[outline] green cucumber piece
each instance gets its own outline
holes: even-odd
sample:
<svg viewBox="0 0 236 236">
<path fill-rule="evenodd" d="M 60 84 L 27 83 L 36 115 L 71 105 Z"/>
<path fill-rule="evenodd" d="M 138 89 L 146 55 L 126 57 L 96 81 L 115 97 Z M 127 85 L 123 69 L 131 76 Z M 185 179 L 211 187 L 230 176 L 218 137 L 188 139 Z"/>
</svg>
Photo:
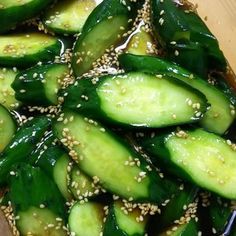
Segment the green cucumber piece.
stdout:
<svg viewBox="0 0 236 236">
<path fill-rule="evenodd" d="M 59 236 L 63 235 L 67 235 L 66 231 L 62 228 L 66 215 L 65 203 L 63 198 L 60 193 L 55 183 L 38 167 L 33 167 L 27 164 L 23 164 L 18 167 L 16 167 L 15 174 L 10 177 L 10 187 L 9 198 L 14 211 L 15 215 L 20 216 L 16 223 L 18 229 L 22 235 L 29 235 L 29 232 L 34 235 L 44 236 L 47 235 Z M 59 222 L 56 218 L 60 218 Z"/>
<path fill-rule="evenodd" d="M 0 105 L 0 142 L 0 154 L 4 149 L 11 141 L 14 135 L 16 130 L 16 126 L 15 122 L 12 117 L 10 113 L 4 106 Z"/>
<path fill-rule="evenodd" d="M 103 206 L 99 203 L 92 202 L 88 202 L 83 204 L 77 203 L 71 208 L 69 215 L 69 225 L 70 231 L 75 234 L 73 235 L 80 236 L 100 236 L 103 231 L 103 220 L 105 215 L 104 214 Z"/>
<path fill-rule="evenodd" d="M 123 5 L 120 0 L 105 0 L 95 8 L 90 15 L 86 21 L 82 30 L 81 35 L 76 42 L 74 49 L 72 60 L 72 67 L 76 76 L 80 76 L 92 68 L 94 62 L 98 59 L 105 53 L 108 48 L 117 43 L 120 39 L 123 33 L 128 29 L 129 25 L 129 12 L 127 6 Z"/>
<path fill-rule="evenodd" d="M 219 232 L 223 232 L 225 225 L 230 217 L 231 213 L 232 213 L 232 209 L 230 209 L 230 202 L 217 196 L 213 196 L 210 200 L 210 205 L 208 208 L 208 212 L 211 223 L 211 226 L 214 231 Z"/>
<path fill-rule="evenodd" d="M 97 5 L 96 0 L 68 0 L 65 2 L 58 2 L 53 8 L 48 11 L 47 12 L 45 17 L 43 21 L 46 27 L 54 32 L 64 34 L 73 34 L 80 33 L 86 20 L 92 11 L 96 6 Z"/>
<path fill-rule="evenodd" d="M 10 110 L 15 109 L 17 109 L 19 106 L 19 101 L 16 100 L 14 91 L 11 87 L 11 85 L 15 78 L 17 74 L 17 71 L 15 71 L 12 69 L 4 68 L 0 68 L 0 103 Z"/>
<path fill-rule="evenodd" d="M 156 48 L 154 40 L 151 34 L 145 30 L 145 26 L 143 22 L 141 22 L 137 28 L 133 34 L 132 32 L 132 36 L 129 41 L 126 48 L 125 47 L 125 52 L 137 55 L 151 55 L 156 53 Z"/>
<path fill-rule="evenodd" d="M 123 204 L 119 201 L 116 201 L 110 206 L 108 215 L 106 218 L 106 222 L 105 222 L 103 235 L 106 236 L 111 236 L 109 235 L 118 236 L 144 236 L 146 231 L 145 232 L 146 225 L 148 218 L 147 216 L 144 216 L 142 221 L 138 221 L 139 216 L 141 215 L 141 211 L 137 209 L 133 209 L 133 211 L 126 214 L 122 208 L 123 207 L 124 208 Z"/>
<path fill-rule="evenodd" d="M 193 235 L 195 236 L 199 235 L 200 231 L 199 232 L 199 227 L 197 223 L 194 219 L 192 219 L 188 222 L 186 222 L 182 224 L 177 225 L 179 224 L 173 225 L 171 226 L 161 233 L 155 235 L 158 236 L 188 236 Z"/>
<path fill-rule="evenodd" d="M 184 215 L 186 210 L 190 208 L 194 203 L 196 199 L 198 191 L 198 187 L 191 185 L 185 184 L 183 185 L 183 189 L 181 188 L 178 193 L 176 193 L 174 197 L 170 199 L 170 200 L 165 207 L 164 205 L 161 209 L 161 214 L 156 216 L 155 222 L 154 226 L 155 226 L 156 231 L 160 232 L 162 230 L 173 224 L 174 224 L 175 221 L 179 219 Z"/>
<path fill-rule="evenodd" d="M 163 127 L 186 123 L 192 123 L 198 121 L 206 111 L 208 105 L 204 95 L 198 91 L 175 79 L 167 76 L 162 76 L 162 78 L 158 78 L 154 75 L 137 72 L 117 75 L 110 75 L 103 77 L 95 84 L 93 80 L 86 79 L 80 80 L 76 84 L 71 86 L 65 91 L 64 106 L 77 111 L 93 118 L 105 120 L 112 123 L 117 123 L 137 127 Z M 194 108 L 187 103 L 190 100 L 199 106 Z"/>
<path fill-rule="evenodd" d="M 142 145 L 146 151 L 152 155 L 153 161 L 158 163 L 161 162 L 169 172 L 185 179 L 193 182 L 201 187 L 216 193 L 228 199 L 236 199 L 236 192 L 234 187 L 236 180 L 234 173 L 234 171 L 236 164 L 236 154 L 235 145 L 228 140 L 226 140 L 215 134 L 207 132 L 201 129 L 194 129 L 189 131 L 179 130 L 172 132 L 168 132 L 164 134 L 160 134 L 152 138 L 148 138 L 145 140 L 141 141 Z"/>
<path fill-rule="evenodd" d="M 199 43 L 195 43 L 189 42 L 191 43 L 178 43 L 174 45 L 169 46 L 167 58 L 177 64 L 184 67 L 186 69 L 199 76 L 203 78 L 207 78 L 208 72 L 208 63 L 206 51 Z"/>
<path fill-rule="evenodd" d="M 55 57 L 60 55 L 64 49 L 63 42 L 55 37 L 41 33 L 35 32 L 30 33 L 18 33 L 6 35 L 0 35 L 0 65 L 7 66 L 28 67 L 34 65 L 40 61 L 45 62 L 49 61 L 53 61 Z"/>
<path fill-rule="evenodd" d="M 101 193 L 101 188 L 95 184 L 93 180 L 82 172 L 76 165 L 73 165 L 72 169 L 70 173 L 69 180 L 69 188 L 73 195 L 75 199 L 79 200 L 84 199 L 92 198 L 96 196 Z"/>
<path fill-rule="evenodd" d="M 2 33 L 8 31 L 19 23 L 36 16 L 51 3 L 54 1 L 50 0 L 20 0 L 22 1 L 16 0 L 1 0 L 0 3 L 0 20 L 1 24 L 0 33 Z"/>
<path fill-rule="evenodd" d="M 12 84 L 12 87 L 15 91 L 15 96 L 17 100 L 21 101 L 25 104 L 30 105 L 38 105 L 42 106 L 57 105 L 58 101 L 57 93 L 60 88 L 62 83 L 64 79 L 70 72 L 67 64 L 48 64 L 44 65 L 38 65 L 32 68 L 26 70 L 19 73 L 16 78 Z"/>
<path fill-rule="evenodd" d="M 233 99 L 227 97 L 221 90 L 214 86 L 208 83 L 199 77 L 173 63 L 172 63 L 161 58 L 148 56 L 138 56 L 130 54 L 122 54 L 119 58 L 120 65 L 128 72 L 131 71 L 141 71 L 149 73 L 160 74 L 165 74 L 176 78 L 198 90 L 202 92 L 206 97 L 211 106 L 204 115 L 199 124 L 207 130 L 218 134 L 222 134 L 226 132 L 231 125 L 235 119 L 235 115 L 233 111 L 234 104 L 230 101 Z"/>
<path fill-rule="evenodd" d="M 79 168 L 105 188 L 112 192 L 125 198 L 143 202 L 162 202 L 171 196 L 176 190 L 177 186 L 173 183 L 165 179 L 161 179 L 156 171 L 150 169 L 149 163 L 136 153 L 126 144 L 119 139 L 115 135 L 95 121 L 86 118 L 76 113 L 67 111 L 61 114 L 54 126 L 54 131 L 59 140 L 68 148 L 73 159 L 79 163 Z"/>
<path fill-rule="evenodd" d="M 70 161 L 70 159 L 66 152 L 60 147 L 51 145 L 52 146 L 48 147 L 45 151 L 39 158 L 35 164 L 40 167 L 53 179 L 64 198 L 68 200 L 69 201 L 72 197 L 69 190 L 67 185 L 68 183 L 68 168 Z"/>
<path fill-rule="evenodd" d="M 195 12 L 191 11 L 186 11 L 182 9 L 180 5 L 171 0 L 159 1 L 161 0 L 151 0 L 152 14 L 152 19 L 156 33 L 163 47 L 167 48 L 177 42 L 181 42 L 187 45 L 190 43 L 199 43 L 203 48 L 206 52 L 209 64 L 208 63 L 208 68 L 215 69 L 226 70 L 226 60 L 224 56 L 219 47 L 218 41 L 215 37 L 209 30 L 206 25 L 202 20 Z M 194 54 L 191 55 L 194 56 Z"/>
<path fill-rule="evenodd" d="M 13 166 L 14 165 L 21 162 L 25 162 L 29 160 L 29 156 L 32 152 L 36 146 L 36 145 L 41 139 L 49 127 L 51 123 L 50 119 L 46 117 L 37 117 L 28 121 L 19 128 L 11 140 L 11 141 L 0 155 L 0 184 L 4 184 L 7 180 L 10 172 Z"/>
</svg>

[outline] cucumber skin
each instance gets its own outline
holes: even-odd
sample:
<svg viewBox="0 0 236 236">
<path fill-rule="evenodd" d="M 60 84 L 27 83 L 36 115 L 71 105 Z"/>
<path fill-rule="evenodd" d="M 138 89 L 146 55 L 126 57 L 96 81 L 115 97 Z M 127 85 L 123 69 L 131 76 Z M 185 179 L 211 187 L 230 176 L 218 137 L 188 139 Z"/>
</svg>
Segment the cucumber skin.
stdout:
<svg viewBox="0 0 236 236">
<path fill-rule="evenodd" d="M 53 0 L 35 0 L 29 3 L 28 3 L 21 6 L 16 6 L 10 7 L 6 9 L 0 9 L 0 20 L 1 24 L 0 33 L 3 33 L 8 31 L 19 23 L 35 16 L 48 6 L 49 4 L 53 2 Z"/>
<path fill-rule="evenodd" d="M 38 52 L 34 54 L 29 54 L 22 57 L 17 58 L 15 57 L 6 57 L 0 56 L 0 64 L 3 66 L 8 66 L 10 67 L 15 66 L 21 68 L 29 68 L 29 66 L 31 66 L 36 65 L 39 61 L 44 62 L 50 62 L 54 61 L 55 57 L 56 56 L 60 56 L 65 48 L 65 42 L 64 41 L 59 39 L 55 39 L 55 44 L 49 46 Z"/>
<path fill-rule="evenodd" d="M 12 166 L 18 163 L 28 161 L 29 156 L 46 131 L 49 127 L 51 123 L 50 119 L 46 117 L 38 117 L 24 124 L 16 133 L 12 140 L 0 155 L 0 185 L 4 185 L 7 180 L 10 169 L 11 170 Z"/>
<path fill-rule="evenodd" d="M 136 151 L 130 147 L 128 143 L 104 126 L 101 126 L 105 128 L 106 132 L 107 133 L 113 137 L 116 141 L 120 143 L 129 150 L 133 158 L 138 158 L 140 162 L 140 169 L 147 172 L 147 177 L 150 178 L 150 183 L 148 187 L 148 197 L 144 198 L 134 198 L 134 201 L 148 203 L 146 202 L 158 203 L 158 204 L 163 202 L 177 192 L 179 188 L 178 183 L 174 182 L 168 178 L 163 178 L 165 179 L 160 178 L 158 174 L 155 170 L 153 170 L 154 167 L 142 157 Z M 61 124 L 55 123 L 53 125 L 53 131 L 55 136 L 59 138 L 59 140 L 61 139 L 60 132 L 58 126 Z M 146 166 L 147 165 L 151 165 L 152 167 L 152 171 L 147 171 Z M 89 176 L 89 174 L 81 168 L 82 171 Z M 74 113 L 74 117 L 76 117 L 76 114 Z M 119 193 L 115 193 L 118 194 L 119 196 Z M 64 112 L 65 114 L 65 109 Z"/>
<path fill-rule="evenodd" d="M 44 80 L 47 72 L 51 70 L 53 70 L 54 67 L 66 65 L 67 64 L 57 63 L 53 64 L 49 63 L 41 66 L 36 66 L 32 68 L 30 68 L 17 74 L 17 75 L 14 81 L 11 86 L 15 91 L 15 96 L 17 100 L 21 101 L 25 104 L 30 105 L 38 105 L 43 106 L 58 105 L 56 104 L 55 104 L 46 96 L 44 84 L 42 81 Z M 34 73 L 37 73 L 38 75 L 36 78 L 34 78 Z M 21 94 L 21 90 L 26 90 L 26 92 Z M 43 75 L 42 79 L 39 75 Z M 24 79 L 20 78 L 24 77 Z"/>
<path fill-rule="evenodd" d="M 75 84 L 70 86 L 66 89 L 61 91 L 61 95 L 64 97 L 64 101 L 63 106 L 64 108 L 73 110 L 88 117 L 97 119 L 105 122 L 112 125 L 118 125 L 125 128 L 148 127 L 143 124 L 142 125 L 130 124 L 126 124 L 113 119 L 110 117 L 108 117 L 106 113 L 102 111 L 100 99 L 98 95 L 96 90 L 103 81 L 108 77 L 112 77 L 111 75 L 101 77 L 98 82 L 94 85 L 91 79 L 85 79 L 80 80 Z M 172 77 L 167 77 L 171 82 L 182 85 L 181 86 L 193 91 L 194 93 L 199 95 L 205 102 L 205 106 L 203 106 L 201 111 L 203 114 L 206 112 L 209 105 L 206 98 L 204 94 L 181 81 Z M 88 97 L 88 98 L 92 97 L 92 99 L 85 100 L 81 96 L 84 95 Z M 199 118 L 194 120 L 190 120 L 189 123 L 198 122 Z M 81 103 L 80 107 L 76 106 Z"/>
</svg>

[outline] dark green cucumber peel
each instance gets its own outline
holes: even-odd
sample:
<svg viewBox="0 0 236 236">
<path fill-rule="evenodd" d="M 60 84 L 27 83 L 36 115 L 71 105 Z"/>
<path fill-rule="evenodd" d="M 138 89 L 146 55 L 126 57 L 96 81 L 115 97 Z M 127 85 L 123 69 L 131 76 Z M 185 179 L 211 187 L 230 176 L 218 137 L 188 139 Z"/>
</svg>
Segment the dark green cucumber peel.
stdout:
<svg viewBox="0 0 236 236">
<path fill-rule="evenodd" d="M 145 230 L 148 216 L 143 216 L 143 221 L 137 221 L 137 219 L 141 214 L 141 210 L 133 209 L 134 210 L 130 212 L 129 211 L 127 215 L 122 208 L 123 204 L 120 202 L 115 201 L 110 205 L 107 217 L 105 222 L 104 227 L 103 235 L 106 236 L 141 236 L 145 235 Z"/>
<path fill-rule="evenodd" d="M 64 102 L 63 106 L 74 110 L 89 117 L 99 119 L 111 123 L 119 124 L 129 127 L 162 127 L 180 124 L 197 122 L 207 110 L 208 104 L 204 95 L 196 90 L 176 79 L 164 76 L 158 79 L 153 75 L 140 72 L 131 73 L 116 75 L 110 75 L 100 78 L 95 85 L 93 80 L 85 79 L 79 80 L 73 85 L 63 91 L 64 95 Z M 195 109 L 188 104 L 187 100 L 191 100 L 194 103 L 199 103 L 199 107 Z M 171 92 L 172 97 L 168 96 Z"/>
<path fill-rule="evenodd" d="M 214 86 L 206 82 L 196 75 L 193 74 L 187 70 L 161 58 L 149 56 L 138 56 L 130 54 L 123 54 L 119 56 L 119 63 L 127 72 L 132 71 L 141 71 L 149 73 L 158 74 L 165 74 L 176 78 L 198 90 L 202 92 L 206 97 L 208 101 L 211 105 L 210 109 L 205 113 L 203 118 L 200 122 L 200 125 L 205 128 L 205 129 L 218 134 L 222 134 L 226 132 L 235 119 L 235 115 L 233 115 L 233 108 L 235 105 L 234 100 L 235 100 L 234 96 L 231 91 L 228 91 L 225 87 L 226 92 L 222 92 L 221 89 Z"/>
<path fill-rule="evenodd" d="M 187 42 L 198 43 L 202 45 L 206 52 L 208 58 L 209 68 L 216 68 L 222 70 L 226 70 L 226 60 L 223 54 L 219 48 L 218 40 L 214 37 L 205 24 L 198 15 L 194 12 L 187 12 L 182 9 L 171 0 L 159 1 L 161 0 L 152 0 L 151 4 L 152 8 L 152 19 L 156 32 L 158 35 L 162 46 L 168 49 L 171 44 L 174 48 L 174 43 L 179 42 Z"/>
<path fill-rule="evenodd" d="M 110 191 L 123 197 L 128 199 L 131 198 L 136 201 L 145 202 L 150 202 L 159 203 L 164 201 L 177 191 L 178 186 L 174 183 L 165 178 L 164 180 L 159 177 L 158 173 L 154 170 L 148 170 L 150 165 L 149 163 L 136 153 L 125 143 L 113 133 L 96 122 L 88 119 L 75 113 L 69 111 L 62 113 L 63 120 L 59 119 L 54 125 L 54 132 L 61 142 L 69 149 L 72 156 L 79 164 L 80 169 L 93 178 L 99 179 L 99 184 L 100 184 Z M 71 141 L 67 139 L 70 135 L 77 144 L 70 146 Z M 134 165 L 130 166 L 128 162 L 132 162 Z M 135 161 L 140 164 L 135 164 Z M 146 176 L 143 178 L 143 174 Z"/>
<path fill-rule="evenodd" d="M 11 141 L 0 155 L 0 183 L 3 184 L 5 183 L 8 177 L 10 171 L 13 166 L 18 163 L 23 162 L 27 162 L 30 158 L 29 156 L 32 152 L 36 145 L 41 139 L 51 124 L 50 118 L 45 117 L 37 117 L 27 122 L 22 126 L 18 129 Z"/>
<path fill-rule="evenodd" d="M 147 151 L 151 156 L 153 163 L 157 163 L 165 166 L 165 168 L 168 172 L 200 186 L 201 187 L 216 193 L 228 199 L 236 199 L 236 193 L 233 187 L 236 181 L 233 174 L 233 169 L 236 164 L 234 146 L 230 143 L 219 136 L 212 133 L 209 133 L 199 128 L 195 129 L 194 128 L 188 131 L 184 130 L 179 130 L 171 132 L 168 131 L 150 138 L 140 141 L 140 143 L 145 151 Z"/>
<path fill-rule="evenodd" d="M 65 49 L 64 41 L 60 39 L 47 35 L 37 32 L 32 32 L 28 33 L 18 33 L 6 35 L 0 35 L 0 65 L 7 66 L 15 66 L 20 68 L 23 67 L 23 68 L 35 65 L 40 61 L 43 62 L 47 62 L 54 61 L 55 57 L 61 55 Z"/>
<path fill-rule="evenodd" d="M 16 123 L 11 114 L 5 107 L 0 104 L 0 154 L 4 149 L 11 141 L 15 133 L 16 129 Z"/>
<path fill-rule="evenodd" d="M 72 67 L 76 76 L 80 76 L 92 68 L 94 62 L 104 54 L 106 50 L 117 43 L 120 39 L 122 34 L 127 30 L 130 25 L 128 21 L 130 12 L 127 7 L 118 0 L 105 0 L 95 8 L 90 15 L 86 21 L 84 25 L 82 30 L 81 35 L 78 39 L 74 47 L 74 53 L 72 59 Z"/>
<path fill-rule="evenodd" d="M 208 63 L 206 50 L 198 43 L 194 43 L 190 42 L 191 43 L 178 43 L 173 46 L 173 45 L 169 46 L 167 58 L 177 64 L 184 67 L 184 68 L 201 77 L 202 78 L 207 78 L 208 74 Z"/>
<path fill-rule="evenodd" d="M 41 236 L 46 235 L 51 231 L 52 235 L 66 235 L 65 229 L 62 229 L 63 224 L 63 220 L 66 220 L 66 213 L 65 202 L 56 185 L 39 167 L 33 167 L 27 164 L 22 164 L 15 167 L 14 171 L 14 175 L 11 176 L 9 180 L 10 192 L 9 190 L 8 196 L 13 208 L 15 215 L 19 215 L 19 220 L 17 221 L 17 225 L 19 230 L 23 235 L 27 235 L 27 231 L 34 230 L 35 232 L 30 233 L 36 233 Z M 56 224 L 61 225 L 58 230 L 55 224 L 51 229 L 49 224 L 56 223 Z M 56 221 L 56 217 L 61 218 L 61 222 Z M 40 225 L 39 223 L 40 219 L 42 221 Z M 34 224 L 38 225 L 34 228 Z M 45 218 L 39 218 L 44 216 Z"/>
<path fill-rule="evenodd" d="M 12 82 L 12 87 L 15 91 L 15 96 L 17 100 L 21 101 L 25 104 L 30 105 L 39 105 L 41 106 L 58 105 L 57 92 L 61 86 L 62 81 L 69 73 L 69 69 L 67 64 L 57 64 L 52 64 L 38 65 L 34 67 L 21 72 L 17 75 L 13 83 Z"/>
<path fill-rule="evenodd" d="M 24 1 L 17 1 L 18 0 L 12 1 L 9 5 L 8 0 L 2 0 L 0 4 L 0 23 L 1 21 L 0 33 L 2 33 L 8 31 L 19 23 L 26 20 L 36 16 L 51 3 L 54 1 L 52 0 L 37 0 L 25 1 L 27 3 L 24 3 Z M 14 1 L 14 4 L 10 4 L 13 3 Z"/>
</svg>

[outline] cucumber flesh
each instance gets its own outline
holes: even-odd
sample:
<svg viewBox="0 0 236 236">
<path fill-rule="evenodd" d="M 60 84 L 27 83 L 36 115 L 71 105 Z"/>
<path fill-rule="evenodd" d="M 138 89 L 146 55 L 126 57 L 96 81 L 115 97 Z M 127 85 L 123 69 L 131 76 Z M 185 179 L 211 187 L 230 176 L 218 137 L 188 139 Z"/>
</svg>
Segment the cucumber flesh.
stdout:
<svg viewBox="0 0 236 236">
<path fill-rule="evenodd" d="M 52 36 L 41 33 L 34 32 L 26 34 L 20 33 L 5 35 L 0 35 L 0 64 L 6 66 L 28 67 L 37 63 L 40 61 L 50 61 L 54 60 L 55 56 L 59 56 L 63 48 L 63 42 Z"/>
<path fill-rule="evenodd" d="M 52 9 L 48 11 L 44 20 L 44 24 L 50 29 L 55 32 L 59 33 L 68 34 L 73 34 L 81 32 L 81 31 L 86 20 L 92 11 L 96 6 L 96 1 L 94 0 L 68 0 L 70 1 L 62 2 L 58 2 L 57 5 L 52 8 Z"/>
<path fill-rule="evenodd" d="M 58 187 L 61 193 L 65 198 L 66 199 L 71 199 L 71 195 L 68 189 L 67 183 L 68 181 L 68 175 L 67 171 L 70 161 L 70 160 L 67 154 L 66 153 L 60 157 L 55 164 L 54 168 L 53 169 L 53 176 L 54 180 Z"/>
<path fill-rule="evenodd" d="M 233 122 L 235 118 L 234 111 L 235 110 L 233 105 L 223 92 L 216 87 L 208 83 L 199 77 L 186 70 L 175 64 L 165 60 L 161 58 L 149 56 L 138 56 L 130 54 L 124 54 L 119 57 L 119 61 L 122 67 L 127 71 L 141 71 L 149 73 L 160 74 L 165 74 L 176 78 L 196 89 L 202 92 L 206 97 L 211 106 L 204 115 L 200 122 L 201 126 L 207 130 L 214 133 L 221 134 L 225 133 L 230 126 Z"/>
<path fill-rule="evenodd" d="M 121 201 L 116 201 L 110 206 L 108 215 L 105 223 L 103 236 L 107 236 L 114 235 L 124 236 L 128 235 L 143 236 L 145 235 L 145 229 L 148 218 L 147 215 L 142 218 L 142 221 L 138 221 L 141 215 L 141 210 L 139 209 L 134 209 L 130 212 L 129 210 L 128 214 L 125 213 L 123 208 L 125 208 Z"/>
<path fill-rule="evenodd" d="M 192 90 L 180 83 L 176 83 L 171 79 L 167 77 L 163 77 L 159 79 L 155 76 L 142 73 L 131 73 L 118 76 L 110 77 L 104 80 L 98 88 L 97 91 L 101 104 L 101 109 L 108 117 L 121 123 L 128 124 L 135 126 L 160 127 L 169 126 L 184 123 L 190 123 L 198 120 L 203 115 L 206 110 L 207 104 L 204 95 Z M 198 108 L 194 108 L 188 104 L 189 99 L 194 103 L 199 104 Z"/>
<path fill-rule="evenodd" d="M 92 67 L 94 62 L 103 55 L 108 48 L 119 41 L 119 37 L 123 32 L 122 27 L 126 28 L 127 23 L 128 19 L 126 16 L 117 16 L 102 22 L 99 24 L 92 30 L 81 40 L 79 39 L 75 46 L 74 55 L 72 60 L 72 64 L 74 72 L 77 76 L 81 76 L 84 73 L 89 71 Z"/>
<path fill-rule="evenodd" d="M 0 68 L 0 104 L 4 105 L 7 108 L 11 110 L 13 109 L 17 109 L 19 106 L 19 101 L 16 100 L 14 91 L 11 87 L 11 85 L 15 78 L 17 74 L 17 72 L 12 69 L 2 68 Z"/>
<path fill-rule="evenodd" d="M 92 12 L 86 21 L 82 30 L 81 35 L 78 39 L 74 47 L 73 55 L 72 60 L 72 67 L 76 76 L 80 76 L 86 72 L 93 68 L 93 63 L 103 55 L 111 46 L 115 46 L 116 43 L 121 40 L 122 35 L 128 29 L 129 25 L 128 18 L 129 20 L 129 12 L 125 4 L 118 0 L 103 0 Z"/>
<path fill-rule="evenodd" d="M 145 28 L 141 22 L 137 29 L 132 35 L 125 50 L 126 53 L 130 53 L 136 55 L 146 55 L 155 54 L 156 52 L 155 44 L 151 34 L 150 33 L 145 31 Z"/>
<path fill-rule="evenodd" d="M 0 151 L 1 153 L 4 149 L 10 142 L 11 141 L 16 130 L 16 126 L 14 121 L 10 113 L 6 108 L 1 105 L 0 106 Z"/>
<path fill-rule="evenodd" d="M 77 203 L 72 207 L 69 216 L 69 225 L 70 231 L 74 233 L 77 236 L 100 236 L 103 230 L 103 224 L 104 214 L 103 205 L 93 202 L 88 202 L 83 204 Z"/>
<path fill-rule="evenodd" d="M 0 33 L 4 33 L 15 27 L 18 24 L 31 18 L 35 17 L 44 9 L 51 3 L 54 1 L 52 0 L 2 0 L 0 2 L 0 20 L 1 24 Z"/>
<path fill-rule="evenodd" d="M 17 226 L 22 236 L 28 236 L 30 231 L 31 235 L 44 236 L 66 236 L 67 232 L 62 227 L 62 223 L 53 212 L 47 209 L 43 209 L 36 207 L 32 206 L 32 207 L 27 210 L 28 211 L 23 211 L 18 213 L 19 219 L 17 222 Z"/>
<path fill-rule="evenodd" d="M 108 190 L 113 192 L 128 199 L 131 198 L 134 200 L 156 202 L 161 202 L 172 195 L 175 190 L 175 186 L 170 185 L 158 176 L 157 172 L 147 170 L 149 164 L 130 148 L 122 142 L 116 136 L 106 129 L 98 124 L 96 121 L 90 120 L 75 113 L 69 111 L 62 113 L 57 123 L 54 124 L 54 132 L 61 142 L 68 148 L 73 159 L 79 163 L 79 168 Z M 129 165 L 129 163 L 135 161 L 139 163 L 136 165 Z M 70 137 L 73 137 L 73 141 L 74 145 L 71 146 L 71 142 Z"/>
<path fill-rule="evenodd" d="M 236 153 L 235 144 L 231 144 L 229 140 L 227 141 L 219 136 L 205 131 L 201 129 L 194 129 L 196 130 L 184 131 L 182 130 L 148 139 L 143 141 L 144 148 L 151 154 L 155 155 L 154 161 L 160 161 L 164 164 L 165 162 L 165 167 L 177 175 L 188 179 L 201 187 L 216 193 L 226 198 L 232 199 L 236 199 L 236 191 L 234 187 L 236 183 L 236 177 L 234 173 L 236 166 Z"/>
<path fill-rule="evenodd" d="M 92 179 L 87 176 L 83 173 L 81 171 L 75 164 L 72 168 L 69 179 L 69 188 L 71 191 L 75 199 L 81 200 L 81 198 L 91 198 L 99 194 L 100 192 L 100 188 L 94 183 Z"/>
</svg>

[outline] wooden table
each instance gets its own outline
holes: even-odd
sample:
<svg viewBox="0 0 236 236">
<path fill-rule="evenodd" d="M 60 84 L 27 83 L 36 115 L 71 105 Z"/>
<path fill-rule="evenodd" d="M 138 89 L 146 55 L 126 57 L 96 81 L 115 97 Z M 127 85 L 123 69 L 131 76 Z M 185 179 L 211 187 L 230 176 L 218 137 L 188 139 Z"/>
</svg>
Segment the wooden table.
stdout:
<svg viewBox="0 0 236 236">
<path fill-rule="evenodd" d="M 236 74 L 236 0 L 189 0 L 192 2 L 198 4 L 198 12 L 201 17 L 204 18 L 206 23 L 212 32 L 217 38 L 219 40 L 220 46 L 223 51 L 233 70 Z"/>
</svg>

